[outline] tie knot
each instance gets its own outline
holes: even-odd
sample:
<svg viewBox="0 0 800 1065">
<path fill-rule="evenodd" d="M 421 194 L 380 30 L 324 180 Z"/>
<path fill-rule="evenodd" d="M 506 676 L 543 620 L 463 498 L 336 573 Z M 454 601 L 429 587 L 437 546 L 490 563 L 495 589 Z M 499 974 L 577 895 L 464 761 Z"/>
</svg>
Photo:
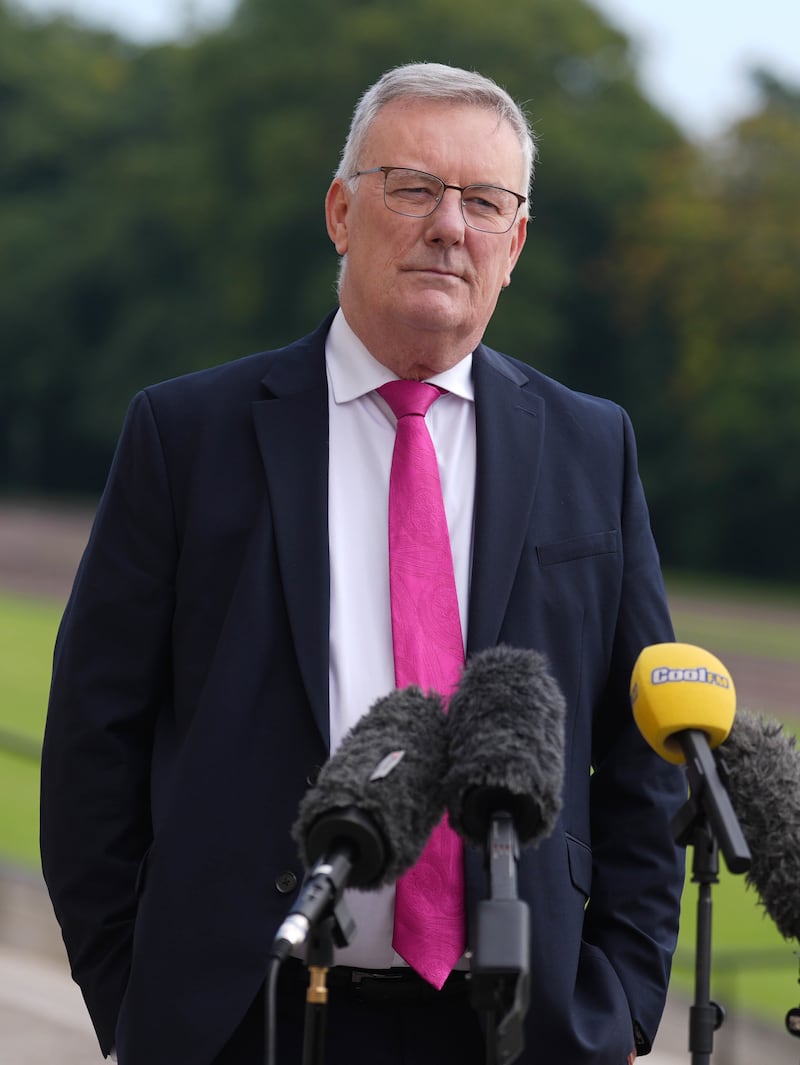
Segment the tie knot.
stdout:
<svg viewBox="0 0 800 1065">
<path fill-rule="evenodd" d="M 442 395 L 442 390 L 433 385 L 423 382 L 403 379 L 389 382 L 377 389 L 388 404 L 398 420 L 404 416 L 412 414 L 424 416 L 432 403 Z"/>
</svg>

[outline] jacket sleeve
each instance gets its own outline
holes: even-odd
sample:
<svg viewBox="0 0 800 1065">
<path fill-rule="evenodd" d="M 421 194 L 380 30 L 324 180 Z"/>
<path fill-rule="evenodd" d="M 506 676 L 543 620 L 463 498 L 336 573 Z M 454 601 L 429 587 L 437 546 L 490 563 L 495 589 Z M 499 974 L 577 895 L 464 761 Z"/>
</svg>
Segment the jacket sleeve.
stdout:
<svg viewBox="0 0 800 1065">
<path fill-rule="evenodd" d="M 149 400 L 141 393 L 131 403 L 91 534 L 56 640 L 53 675 L 42 756 L 40 837 L 43 872 L 64 939 L 73 974 L 82 991 L 104 1054 L 113 1047 L 117 1017 L 128 976 L 137 900 L 137 882 L 152 835 L 150 804 L 151 755 L 155 722 L 170 704 L 170 628 L 173 612 L 176 539 L 163 452 Z"/>
<path fill-rule="evenodd" d="M 591 792 L 591 823 L 593 866 L 592 891 L 584 926 L 585 938 L 603 950 L 616 971 L 630 1004 L 639 1053 L 648 1053 L 662 1013 L 669 980 L 671 959 L 676 945 L 684 870 L 684 851 L 673 842 L 670 820 L 688 796 L 683 770 L 660 759 L 641 737 L 632 715 L 629 694 L 632 667 L 643 646 L 674 640 L 659 564 L 637 466 L 633 432 L 627 415 L 622 411 L 625 438 L 623 512 L 621 516 L 624 557 L 624 573 L 608 683 L 594 721 Z"/>
</svg>

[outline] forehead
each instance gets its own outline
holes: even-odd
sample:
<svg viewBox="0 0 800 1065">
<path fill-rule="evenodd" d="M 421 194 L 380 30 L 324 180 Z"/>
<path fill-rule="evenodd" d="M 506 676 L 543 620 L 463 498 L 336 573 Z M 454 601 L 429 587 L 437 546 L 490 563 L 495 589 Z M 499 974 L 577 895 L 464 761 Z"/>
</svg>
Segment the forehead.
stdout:
<svg viewBox="0 0 800 1065">
<path fill-rule="evenodd" d="M 477 105 L 436 101 L 410 101 L 398 100 L 384 106 L 373 121 L 366 138 L 361 166 L 394 165 L 411 167 L 435 173 L 449 181 L 467 182 L 520 183 L 523 169 L 523 151 L 516 133 L 507 121 L 500 119 L 493 109 Z"/>
</svg>

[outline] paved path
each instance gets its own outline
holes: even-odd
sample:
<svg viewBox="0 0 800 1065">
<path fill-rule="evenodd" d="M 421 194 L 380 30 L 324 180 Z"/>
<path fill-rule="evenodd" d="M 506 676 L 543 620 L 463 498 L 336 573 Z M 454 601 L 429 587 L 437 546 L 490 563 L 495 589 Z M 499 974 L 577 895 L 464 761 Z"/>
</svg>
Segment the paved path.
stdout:
<svg viewBox="0 0 800 1065">
<path fill-rule="evenodd" d="M 0 950 L 0 1061 L 5 1065 L 95 1065 L 103 1060 L 79 991 L 69 977 L 65 966 L 22 952 L 6 948 Z"/>
<path fill-rule="evenodd" d="M 89 507 L 46 505 L 0 502 L 0 587 L 3 591 L 35 596 L 65 602 L 69 594 L 76 569 L 88 538 L 93 510 Z"/>
</svg>

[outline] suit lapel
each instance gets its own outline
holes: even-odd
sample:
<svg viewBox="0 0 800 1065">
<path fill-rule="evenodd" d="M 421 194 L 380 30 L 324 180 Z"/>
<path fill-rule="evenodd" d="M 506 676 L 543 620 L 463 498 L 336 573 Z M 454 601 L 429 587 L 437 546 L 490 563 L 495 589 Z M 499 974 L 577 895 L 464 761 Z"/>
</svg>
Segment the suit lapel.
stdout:
<svg viewBox="0 0 800 1065">
<path fill-rule="evenodd" d="M 534 393 L 527 376 L 495 352 L 481 344 L 473 356 L 473 374 L 475 387 L 477 448 L 474 549 L 470 598 L 468 652 L 473 653 L 497 642 L 528 528 L 538 478 L 545 418 L 544 401 Z"/>
<path fill-rule="evenodd" d="M 326 745 L 329 741 L 328 678 L 329 666 L 328 461 L 328 399 L 323 347 L 329 324 L 328 320 L 310 337 L 275 353 L 263 382 L 268 398 L 253 404 L 254 423 L 265 471 L 279 564 L 292 634 L 301 673 L 314 716 Z"/>
</svg>

